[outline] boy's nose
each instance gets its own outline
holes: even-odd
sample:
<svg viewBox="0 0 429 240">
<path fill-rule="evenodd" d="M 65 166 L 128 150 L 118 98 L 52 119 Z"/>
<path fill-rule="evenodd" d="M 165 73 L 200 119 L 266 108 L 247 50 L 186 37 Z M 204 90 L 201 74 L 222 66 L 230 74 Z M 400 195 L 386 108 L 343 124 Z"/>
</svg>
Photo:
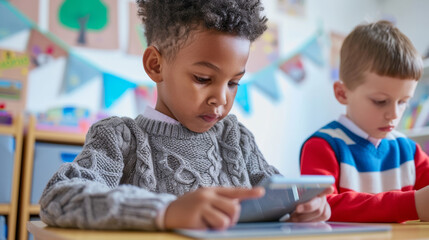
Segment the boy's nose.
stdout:
<svg viewBox="0 0 429 240">
<path fill-rule="evenodd" d="M 224 87 L 220 87 L 215 90 L 217 91 L 212 91 L 212 95 L 209 97 L 208 102 L 209 105 L 216 105 L 214 106 L 226 105 L 227 103 L 227 89 Z"/>
<path fill-rule="evenodd" d="M 399 114 L 399 109 L 397 105 L 396 104 L 392 106 L 391 106 L 387 112 L 386 114 L 386 118 L 390 120 L 390 119 L 394 119 L 398 118 Z"/>
</svg>

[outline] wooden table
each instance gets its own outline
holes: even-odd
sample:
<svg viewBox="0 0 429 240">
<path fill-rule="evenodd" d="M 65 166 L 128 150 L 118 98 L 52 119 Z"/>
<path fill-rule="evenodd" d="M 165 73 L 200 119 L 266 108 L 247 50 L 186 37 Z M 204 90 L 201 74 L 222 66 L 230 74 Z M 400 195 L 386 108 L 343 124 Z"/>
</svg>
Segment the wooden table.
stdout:
<svg viewBox="0 0 429 240">
<path fill-rule="evenodd" d="M 191 239 L 171 232 L 153 232 L 131 231 L 97 231 L 91 230 L 69 229 L 48 227 L 46 224 L 40 221 L 30 221 L 27 225 L 28 231 L 33 234 L 35 240 L 122 240 L 142 240 L 146 239 L 163 240 L 176 240 Z M 279 237 L 263 238 L 264 240 L 273 239 L 298 239 L 302 240 L 313 239 L 335 240 L 336 239 L 361 240 L 380 239 L 378 240 L 389 239 L 405 239 L 409 240 L 416 239 L 429 239 L 429 223 L 415 223 L 399 224 L 390 224 L 392 227 L 392 231 L 369 233 L 358 233 L 322 235 Z"/>
</svg>

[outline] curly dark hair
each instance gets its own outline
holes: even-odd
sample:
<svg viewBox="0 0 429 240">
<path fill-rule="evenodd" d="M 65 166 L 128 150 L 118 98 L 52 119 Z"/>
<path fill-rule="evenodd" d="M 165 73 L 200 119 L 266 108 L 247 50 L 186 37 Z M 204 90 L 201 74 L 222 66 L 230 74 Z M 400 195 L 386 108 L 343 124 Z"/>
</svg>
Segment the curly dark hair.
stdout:
<svg viewBox="0 0 429 240">
<path fill-rule="evenodd" d="M 230 33 L 247 39 L 252 42 L 260 36 L 267 28 L 266 24 L 267 18 L 261 15 L 263 8 L 260 0 L 136 0 L 139 8 L 138 15 L 140 16 L 145 27 L 145 33 L 148 45 L 155 45 L 160 52 L 168 57 L 172 57 L 178 49 L 188 38 L 190 32 L 197 29 L 202 26 L 210 30 L 214 30 L 226 33 Z"/>
</svg>

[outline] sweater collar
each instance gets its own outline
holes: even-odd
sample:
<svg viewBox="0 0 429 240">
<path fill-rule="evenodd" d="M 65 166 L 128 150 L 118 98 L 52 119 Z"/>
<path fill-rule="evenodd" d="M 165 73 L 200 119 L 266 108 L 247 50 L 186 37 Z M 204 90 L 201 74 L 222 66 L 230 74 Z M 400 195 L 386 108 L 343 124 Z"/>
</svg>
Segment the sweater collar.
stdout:
<svg viewBox="0 0 429 240">
<path fill-rule="evenodd" d="M 172 124 L 181 124 L 178 121 L 164 114 L 153 108 L 149 106 L 146 106 L 146 107 L 143 114 L 146 118 L 154 120 L 156 120 Z"/>
<path fill-rule="evenodd" d="M 374 138 L 372 137 L 360 128 L 350 119 L 345 115 L 344 114 L 339 116 L 338 122 L 344 126 L 352 132 L 358 136 L 367 140 L 373 144 L 377 149 L 380 144 L 382 139 Z"/>
<path fill-rule="evenodd" d="M 207 138 L 214 134 L 218 134 L 226 127 L 225 125 L 235 126 L 239 124 L 235 115 L 229 114 L 225 118 L 218 122 L 211 128 L 208 131 L 200 133 L 194 132 L 186 128 L 186 127 L 179 123 L 178 124 L 166 122 L 161 120 L 153 119 L 143 115 L 138 115 L 135 120 L 138 126 L 145 131 L 150 134 L 161 136 L 165 136 L 180 139 L 203 138 Z"/>
</svg>

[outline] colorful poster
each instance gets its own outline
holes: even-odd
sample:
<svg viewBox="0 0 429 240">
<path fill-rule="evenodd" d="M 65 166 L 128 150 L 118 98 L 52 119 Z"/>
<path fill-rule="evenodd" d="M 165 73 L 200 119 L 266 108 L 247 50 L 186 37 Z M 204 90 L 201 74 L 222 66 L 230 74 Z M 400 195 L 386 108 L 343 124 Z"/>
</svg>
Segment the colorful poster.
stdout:
<svg viewBox="0 0 429 240">
<path fill-rule="evenodd" d="M 49 38 L 37 30 L 33 29 L 31 32 L 30 37 L 28 41 L 27 48 L 27 52 L 30 56 L 31 64 L 30 69 L 37 67 L 43 66 L 60 57 L 66 57 L 68 54 L 66 50 L 58 44 L 54 42 L 51 38 Z"/>
<path fill-rule="evenodd" d="M 331 42 L 330 57 L 330 65 L 331 79 L 335 81 L 340 79 L 339 78 L 339 74 L 340 58 L 340 52 L 342 44 L 345 38 L 345 36 L 337 33 L 331 32 L 330 35 Z"/>
<path fill-rule="evenodd" d="M 17 113 L 21 112 L 25 110 L 26 96 L 27 87 L 28 69 L 30 63 L 29 58 L 25 53 L 21 53 L 2 49 L 0 49 L 0 105 L 4 110 L 9 111 L 13 113 Z"/>
<path fill-rule="evenodd" d="M 0 78 L 5 78 L 9 79 L 22 80 L 27 78 L 28 73 L 28 69 L 30 65 L 30 60 L 28 54 L 16 52 L 4 49 L 0 49 Z"/>
<path fill-rule="evenodd" d="M 14 6 L 22 13 L 27 17 L 37 24 L 39 20 L 39 0 L 9 0 L 12 5 Z"/>
<path fill-rule="evenodd" d="M 138 11 L 137 4 L 134 2 L 130 2 L 129 5 L 129 31 L 128 46 L 127 53 L 142 56 L 144 51 L 147 47 L 147 43 L 146 39 L 144 35 L 144 28 L 142 24 L 141 19 L 138 17 L 137 12 Z"/>
<path fill-rule="evenodd" d="M 306 1 L 304 0 L 277 0 L 279 12 L 280 11 L 290 16 L 301 17 L 305 17 L 305 6 Z"/>
<path fill-rule="evenodd" d="M 9 99 L 18 100 L 21 98 L 22 94 L 22 83 L 18 81 L 9 79 L 4 79 L 0 78 L 0 99 Z"/>
<path fill-rule="evenodd" d="M 276 24 L 270 23 L 268 25 L 268 29 L 264 32 L 262 36 L 258 38 L 255 42 L 253 42 L 251 47 L 249 57 L 245 71 L 253 73 L 258 71 L 266 67 L 277 60 L 278 60 L 279 56 L 278 33 L 278 29 Z"/>
<path fill-rule="evenodd" d="M 50 0 L 49 9 L 49 30 L 69 45 L 75 46 L 104 49 L 118 49 L 118 18 L 117 14 L 118 4 L 117 0 Z"/>
</svg>

